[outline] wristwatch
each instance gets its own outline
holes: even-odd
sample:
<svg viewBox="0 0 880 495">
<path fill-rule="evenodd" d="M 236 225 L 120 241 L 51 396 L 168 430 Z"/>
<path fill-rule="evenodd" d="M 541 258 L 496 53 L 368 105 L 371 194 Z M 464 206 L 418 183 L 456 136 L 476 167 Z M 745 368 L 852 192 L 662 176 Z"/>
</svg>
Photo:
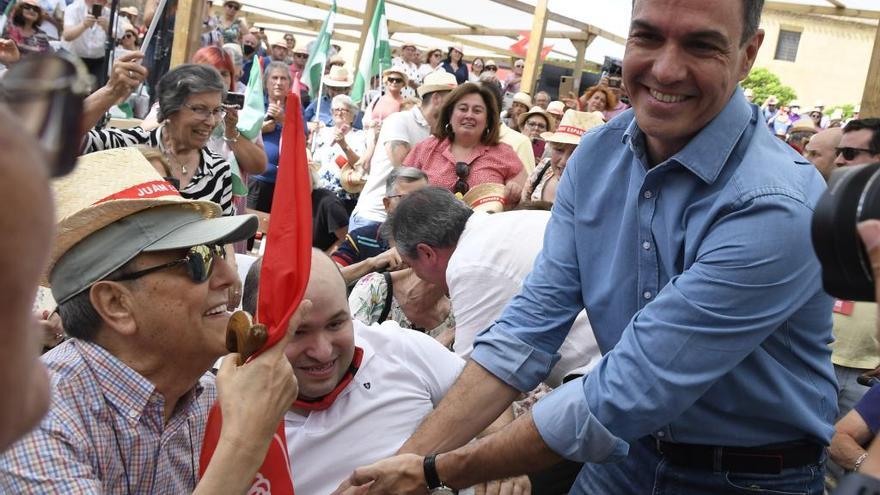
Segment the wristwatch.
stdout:
<svg viewBox="0 0 880 495">
<path fill-rule="evenodd" d="M 431 495 L 453 495 L 457 493 L 454 489 L 444 484 L 439 478 L 436 468 L 436 460 L 437 454 L 430 454 L 424 458 L 423 466 L 426 483 Z"/>
</svg>

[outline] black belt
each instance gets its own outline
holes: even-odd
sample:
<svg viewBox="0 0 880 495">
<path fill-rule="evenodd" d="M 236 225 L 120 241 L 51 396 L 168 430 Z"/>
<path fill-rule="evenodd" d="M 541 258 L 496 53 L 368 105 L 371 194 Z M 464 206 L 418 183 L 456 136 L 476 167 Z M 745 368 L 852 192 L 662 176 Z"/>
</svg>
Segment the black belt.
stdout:
<svg viewBox="0 0 880 495">
<path fill-rule="evenodd" d="M 657 449 L 669 463 L 679 466 L 711 471 L 726 471 L 744 473 L 779 474 L 784 469 L 795 468 L 818 463 L 824 451 L 824 447 L 814 443 L 800 442 L 758 447 L 727 447 L 664 442 L 657 440 Z"/>
</svg>

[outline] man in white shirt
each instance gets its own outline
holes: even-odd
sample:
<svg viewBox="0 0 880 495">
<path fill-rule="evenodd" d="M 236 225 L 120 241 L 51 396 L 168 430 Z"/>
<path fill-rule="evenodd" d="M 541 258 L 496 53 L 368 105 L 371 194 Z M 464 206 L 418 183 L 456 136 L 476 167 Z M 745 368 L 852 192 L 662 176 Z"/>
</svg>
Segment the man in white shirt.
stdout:
<svg viewBox="0 0 880 495">
<path fill-rule="evenodd" d="M 402 97 L 416 97 L 418 89 L 422 82 L 423 75 L 420 70 L 419 59 L 419 50 L 414 44 L 404 44 L 401 48 L 401 57 L 395 57 L 391 64 L 402 69 L 407 77 L 407 86 L 401 91 Z"/>
<path fill-rule="evenodd" d="M 543 246 L 544 231 L 551 215 L 546 211 L 515 211 L 492 215 L 473 212 L 447 190 L 431 187 L 410 193 L 388 217 L 387 226 L 401 257 L 423 280 L 447 288 L 456 319 L 454 351 L 465 359 L 470 355 L 475 335 L 490 326 L 500 315 L 505 306 L 520 290 L 527 275 L 531 272 L 534 261 Z M 545 382 L 552 387 L 560 385 L 566 376 L 585 374 L 602 358 L 586 313 L 581 310 L 559 352 L 561 356 Z M 537 314 L 554 308 L 532 308 Z"/>
<path fill-rule="evenodd" d="M 298 381 L 299 397 L 285 417 L 285 427 L 295 489 L 298 495 L 325 495 L 331 493 L 358 466 L 393 455 L 442 398 L 463 369 L 464 361 L 427 335 L 400 327 L 394 322 L 369 327 L 352 319 L 348 307 L 345 284 L 334 262 L 321 251 L 313 250 L 310 279 L 304 298 L 313 302 L 306 319 L 296 330 L 285 350 Z M 245 311 L 254 312 L 261 263 L 257 262 L 251 268 L 246 279 L 243 302 Z"/>
<path fill-rule="evenodd" d="M 64 27 L 62 35 L 63 47 L 81 59 L 88 68 L 90 73 L 96 77 L 96 83 L 98 87 L 102 86 L 106 78 L 104 60 L 109 21 L 109 9 L 105 8 L 106 0 L 76 0 L 64 9 Z M 102 7 L 102 15 L 97 17 L 92 15 L 93 5 L 98 5 Z M 120 37 L 125 33 L 119 32 Z"/>
<path fill-rule="evenodd" d="M 430 136 L 431 129 L 436 121 L 445 96 L 458 85 L 454 76 L 444 71 L 428 74 L 419 90 L 419 95 L 422 100 L 421 107 L 413 107 L 409 112 L 400 112 L 393 114 L 384 120 L 370 164 L 370 173 L 349 221 L 349 231 L 370 225 L 385 222 L 386 214 L 383 202 L 387 177 L 394 168 L 400 166 L 412 147 Z"/>
</svg>

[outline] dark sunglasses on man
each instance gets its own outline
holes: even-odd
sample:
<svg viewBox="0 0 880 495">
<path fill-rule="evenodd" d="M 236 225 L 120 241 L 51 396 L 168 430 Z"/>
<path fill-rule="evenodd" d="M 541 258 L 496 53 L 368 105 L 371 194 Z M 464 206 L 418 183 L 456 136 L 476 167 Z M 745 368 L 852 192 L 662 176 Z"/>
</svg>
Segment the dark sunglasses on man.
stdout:
<svg viewBox="0 0 880 495">
<path fill-rule="evenodd" d="M 67 174 L 74 168 L 81 146 L 84 132 L 81 128 L 83 102 L 93 83 L 93 79 L 83 63 L 71 55 L 64 53 L 30 55 L 10 67 L 0 82 L 0 102 L 6 104 L 14 114 L 18 116 L 24 129 L 38 139 L 40 147 L 46 155 L 46 166 L 51 177 L 59 177 Z"/>
<path fill-rule="evenodd" d="M 127 281 L 137 279 L 155 272 L 181 266 L 185 266 L 189 277 L 195 284 L 200 284 L 206 282 L 210 277 L 213 271 L 214 264 L 217 259 L 226 260 L 226 252 L 223 246 L 215 244 L 216 245 L 198 245 L 189 248 L 185 257 L 163 264 L 114 277 L 111 281 Z"/>
<path fill-rule="evenodd" d="M 836 147 L 835 150 L 835 156 L 842 155 L 844 159 L 849 161 L 853 160 L 862 153 L 872 154 L 876 153 L 873 150 L 861 148 L 845 147 Z"/>
</svg>

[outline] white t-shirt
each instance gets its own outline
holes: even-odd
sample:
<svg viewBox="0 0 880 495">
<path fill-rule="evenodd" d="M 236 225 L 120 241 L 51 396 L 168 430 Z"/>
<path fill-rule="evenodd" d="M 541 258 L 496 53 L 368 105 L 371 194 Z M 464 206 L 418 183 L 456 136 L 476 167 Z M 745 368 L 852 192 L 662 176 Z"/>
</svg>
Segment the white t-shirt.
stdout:
<svg viewBox="0 0 880 495">
<path fill-rule="evenodd" d="M 386 214 L 382 200 L 385 195 L 385 183 L 393 168 L 387 152 L 385 144 L 394 141 L 400 141 L 408 143 L 411 148 L 430 136 L 430 127 L 419 107 L 414 107 L 409 111 L 392 114 L 383 121 L 382 126 L 374 153 L 370 163 L 370 172 L 353 213 L 364 219 L 377 222 L 385 222 Z"/>
<path fill-rule="evenodd" d="M 82 58 L 87 58 L 92 59 L 99 58 L 103 58 L 105 54 L 106 33 L 97 22 L 92 27 L 87 29 L 77 38 L 72 41 L 62 43 L 63 47 L 72 53 Z M 83 0 L 76 0 L 65 8 L 64 19 L 64 28 L 77 26 L 83 22 L 86 16 L 88 10 Z M 124 28 L 120 22 L 117 28 L 117 38 L 124 34 Z M 104 7 L 102 17 L 109 19 L 109 9 Z"/>
<path fill-rule="evenodd" d="M 56 12 L 58 13 L 57 18 L 61 18 L 66 8 L 65 0 L 39 0 L 40 7 L 52 17 L 56 17 Z M 57 28 L 50 22 L 44 19 L 40 25 L 39 29 L 46 33 L 50 40 L 57 40 L 61 38 Z"/>
<path fill-rule="evenodd" d="M 361 366 L 350 384 L 340 394 L 330 408 L 303 416 L 289 411 L 285 416 L 285 431 L 295 490 L 298 495 L 325 495 L 330 493 L 357 468 L 393 455 L 445 395 L 464 367 L 464 361 L 427 335 L 412 330 L 402 329 L 395 321 L 369 326 L 354 320 L 355 344 L 365 350 Z"/>
<path fill-rule="evenodd" d="M 447 266 L 446 279 L 456 322 L 454 351 L 465 359 L 471 354 L 475 336 L 495 322 L 511 299 L 520 292 L 524 279 L 532 270 L 536 258 L 543 246 L 544 231 L 550 218 L 550 211 L 515 211 L 497 214 L 474 213 L 469 219 Z M 586 312 L 581 311 L 559 351 L 561 358 L 545 381 L 550 386 L 557 387 L 565 376 L 573 372 L 584 374 L 602 358 Z M 547 308 L 535 308 L 536 312 Z"/>
<path fill-rule="evenodd" d="M 445 71 L 442 64 L 438 64 L 436 67 L 432 67 L 429 63 L 423 63 L 419 68 L 419 74 L 422 82 L 426 76 L 434 72 L 439 71 Z"/>
</svg>

